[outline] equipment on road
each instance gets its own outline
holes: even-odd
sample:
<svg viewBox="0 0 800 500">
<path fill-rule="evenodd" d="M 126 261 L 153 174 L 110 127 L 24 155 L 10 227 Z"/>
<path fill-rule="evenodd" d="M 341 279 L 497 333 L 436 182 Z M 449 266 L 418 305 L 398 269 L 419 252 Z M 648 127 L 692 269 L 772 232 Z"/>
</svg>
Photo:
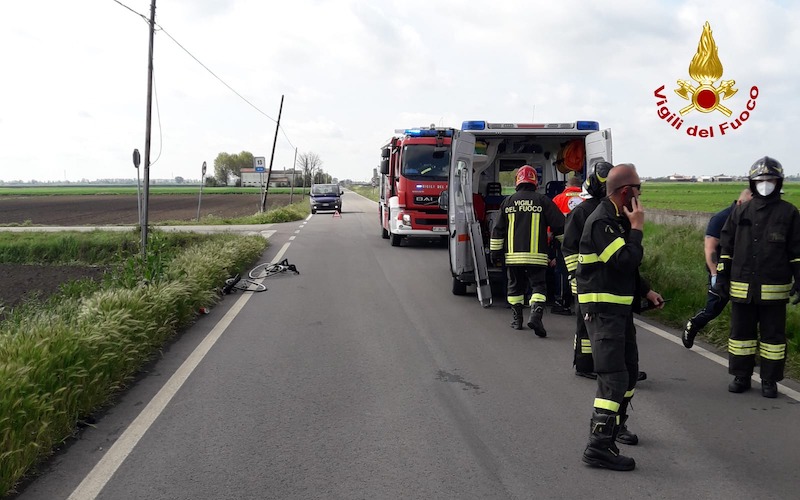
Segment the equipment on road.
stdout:
<svg viewBox="0 0 800 500">
<path fill-rule="evenodd" d="M 409 237 L 447 237 L 447 213 L 438 206 L 439 194 L 447 188 L 451 141 L 454 129 L 431 126 L 413 129 L 401 129 L 382 147 L 381 155 L 378 211 L 382 237 L 390 240 L 391 246 L 399 246 L 402 240 Z"/>
</svg>

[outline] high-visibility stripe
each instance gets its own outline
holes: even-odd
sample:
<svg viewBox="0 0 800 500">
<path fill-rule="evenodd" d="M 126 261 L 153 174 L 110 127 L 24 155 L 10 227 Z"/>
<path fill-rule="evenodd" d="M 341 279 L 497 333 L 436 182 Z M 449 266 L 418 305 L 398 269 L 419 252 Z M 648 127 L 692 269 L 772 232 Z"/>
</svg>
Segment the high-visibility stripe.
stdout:
<svg viewBox="0 0 800 500">
<path fill-rule="evenodd" d="M 615 413 L 619 411 L 620 404 L 614 401 L 600 398 L 595 398 L 594 403 L 594 407 L 598 409 L 608 410 Z"/>
<path fill-rule="evenodd" d="M 572 295 L 577 295 L 577 283 L 575 279 L 572 279 L 570 283 L 572 293 L 574 294 Z"/>
<path fill-rule="evenodd" d="M 512 305 L 520 304 L 524 304 L 524 295 L 514 296 L 509 296 L 511 295 L 507 296 L 507 302 Z"/>
<path fill-rule="evenodd" d="M 579 263 L 584 264 L 591 264 L 596 263 L 600 261 L 598 256 L 594 253 L 589 253 L 591 254 L 580 254 L 578 255 L 578 259 Z"/>
<path fill-rule="evenodd" d="M 784 300 L 789 298 L 789 293 L 792 287 L 791 283 L 787 284 L 779 284 L 773 285 L 765 284 L 761 286 L 761 298 L 764 300 Z"/>
<path fill-rule="evenodd" d="M 532 253 L 539 253 L 539 243 L 540 221 L 540 213 L 533 213 L 531 217 L 530 238 L 530 244 L 529 248 Z"/>
<path fill-rule="evenodd" d="M 759 353 L 762 359 L 766 359 L 779 361 L 785 359 L 786 344 L 768 344 L 761 342 L 759 348 Z"/>
<path fill-rule="evenodd" d="M 532 305 L 537 302 L 542 303 L 546 302 L 547 299 L 545 295 L 540 293 L 533 293 L 530 298 L 529 301 L 529 305 Z"/>
<path fill-rule="evenodd" d="M 730 354 L 737 356 L 746 356 L 755 355 L 757 348 L 758 340 L 737 340 L 729 339 L 728 344 L 728 350 Z"/>
<path fill-rule="evenodd" d="M 508 241 L 508 252 L 506 256 L 506 260 L 510 256 L 508 255 L 514 253 L 514 231 L 515 213 L 509 213 L 508 216 L 507 241 Z"/>
<path fill-rule="evenodd" d="M 591 354 L 592 352 L 590 339 L 581 339 L 581 353 L 584 354 Z"/>
<path fill-rule="evenodd" d="M 491 239 L 490 240 L 490 249 L 491 251 L 495 251 L 502 250 L 504 241 L 503 239 L 497 239 L 493 238 Z"/>
<path fill-rule="evenodd" d="M 603 263 L 608 262 L 611 257 L 619 250 L 625 245 L 625 241 L 622 237 L 618 237 L 611 243 L 600 253 L 599 258 Z"/>
<path fill-rule="evenodd" d="M 578 297 L 580 304 L 589 303 L 607 303 L 625 305 L 631 305 L 633 302 L 633 296 L 625 296 L 608 293 L 579 293 Z"/>
<path fill-rule="evenodd" d="M 748 295 L 749 285 L 750 284 L 741 282 L 731 281 L 730 286 L 730 296 L 734 298 L 746 299 Z"/>
<path fill-rule="evenodd" d="M 633 397 L 635 392 L 635 388 L 625 392 L 624 397 L 627 398 L 631 398 Z"/>
<path fill-rule="evenodd" d="M 800 257 L 793 259 L 790 260 L 790 263 L 793 263 L 800 262 Z"/>
<path fill-rule="evenodd" d="M 547 266 L 548 264 L 548 259 L 546 254 L 515 253 L 507 253 L 505 257 L 506 259 L 506 264 L 520 264 L 527 265 L 527 264 Z"/>
</svg>

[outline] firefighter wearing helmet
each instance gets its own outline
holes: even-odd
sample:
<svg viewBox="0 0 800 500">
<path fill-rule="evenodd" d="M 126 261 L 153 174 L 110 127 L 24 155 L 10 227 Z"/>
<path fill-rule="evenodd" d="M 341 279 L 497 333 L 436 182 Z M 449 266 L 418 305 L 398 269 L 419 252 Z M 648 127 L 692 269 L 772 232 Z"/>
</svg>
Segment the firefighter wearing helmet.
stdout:
<svg viewBox="0 0 800 500">
<path fill-rule="evenodd" d="M 527 324 L 538 337 L 546 337 L 546 332 L 542 320 L 547 291 L 546 282 L 546 272 L 548 265 L 548 226 L 556 237 L 560 238 L 563 233 L 565 220 L 564 216 L 551 199 L 537 191 L 537 173 L 531 165 L 523 165 L 518 171 L 516 177 L 516 192 L 504 200 L 500 208 L 500 216 L 492 231 L 490 242 L 490 259 L 498 266 L 505 262 L 507 274 L 507 301 L 511 306 L 513 318 L 511 324 L 512 328 L 519 330 L 523 329 L 523 309 L 526 291 L 530 290 L 530 314 Z"/>
<path fill-rule="evenodd" d="M 721 248 L 714 291 L 724 298 L 731 298 L 731 327 L 728 346 L 729 358 L 729 373 L 735 377 L 728 387 L 729 392 L 740 393 L 750 389 L 756 354 L 760 354 L 761 395 L 768 398 L 777 398 L 777 383 L 784 378 L 786 347 L 786 305 L 791 295 L 793 305 L 800 301 L 798 290 L 800 279 L 800 214 L 794 205 L 781 199 L 781 189 L 784 177 L 783 168 L 777 160 L 765 156 L 754 163 L 749 170 L 749 182 L 753 197 L 750 202 L 735 207 L 726 222 L 721 233 L 720 244 Z"/>
<path fill-rule="evenodd" d="M 578 264 L 579 243 L 586 220 L 597 207 L 606 195 L 606 180 L 613 165 L 603 160 L 593 165 L 589 174 L 583 184 L 583 191 L 581 195 L 584 201 L 578 205 L 567 215 L 562 249 L 573 295 L 577 296 L 577 286 L 575 280 L 575 274 Z M 576 375 L 595 379 L 591 347 L 590 342 L 579 303 L 576 298 L 577 327 L 574 342 L 574 363 Z"/>
<path fill-rule="evenodd" d="M 642 244 L 644 220 L 644 211 L 638 199 L 641 191 L 641 182 L 633 164 L 620 164 L 609 171 L 606 183 L 607 195 L 586 219 L 580 240 L 576 273 L 578 301 L 591 342 L 594 369 L 597 374 L 597 388 L 593 406 L 589 442 L 583 454 L 583 462 L 593 466 L 626 471 L 635 469 L 635 460 L 621 454 L 615 442 L 636 445 L 639 438 L 627 429 L 627 411 L 634 392 L 638 376 L 638 352 L 633 315 L 636 306 L 644 297 L 656 307 L 663 307 L 664 299 L 638 275 L 643 256 Z"/>
</svg>

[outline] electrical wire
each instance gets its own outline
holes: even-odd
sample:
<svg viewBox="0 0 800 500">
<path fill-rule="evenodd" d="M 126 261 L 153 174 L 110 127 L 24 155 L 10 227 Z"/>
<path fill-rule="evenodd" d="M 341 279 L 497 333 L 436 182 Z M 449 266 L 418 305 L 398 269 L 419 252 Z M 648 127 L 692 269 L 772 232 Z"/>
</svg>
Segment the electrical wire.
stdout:
<svg viewBox="0 0 800 500">
<path fill-rule="evenodd" d="M 153 90 L 156 108 L 157 119 L 159 131 L 159 151 L 157 157 L 150 164 L 150 166 L 154 165 L 159 159 L 162 153 L 163 149 L 163 130 L 161 122 L 160 113 L 160 108 L 158 98 L 156 82 L 155 75 L 154 71 L 153 78 Z"/>
</svg>

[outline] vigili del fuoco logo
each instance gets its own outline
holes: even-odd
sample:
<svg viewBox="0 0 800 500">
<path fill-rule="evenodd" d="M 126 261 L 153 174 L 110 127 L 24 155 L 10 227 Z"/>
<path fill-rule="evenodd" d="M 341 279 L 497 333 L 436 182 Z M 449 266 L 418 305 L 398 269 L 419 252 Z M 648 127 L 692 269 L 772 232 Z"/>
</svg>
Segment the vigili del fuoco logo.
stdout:
<svg viewBox="0 0 800 500">
<path fill-rule="evenodd" d="M 759 91 L 757 86 L 752 86 L 749 90 L 749 97 L 744 105 L 739 113 L 735 114 L 727 100 L 733 97 L 738 92 L 733 79 L 727 80 L 721 79 L 723 75 L 723 67 L 718 54 L 718 49 L 712 35 L 710 24 L 705 22 L 697 50 L 689 65 L 689 75 L 696 84 L 687 80 L 678 79 L 674 93 L 687 102 L 677 113 L 669 109 L 665 84 L 654 91 L 658 116 L 676 130 L 684 130 L 688 136 L 703 138 L 712 138 L 716 136 L 722 136 L 743 126 L 755 108 Z M 715 125 L 698 125 L 689 123 L 684 127 L 686 118 L 691 120 L 691 115 L 697 113 L 719 113 L 727 118 Z"/>
</svg>

